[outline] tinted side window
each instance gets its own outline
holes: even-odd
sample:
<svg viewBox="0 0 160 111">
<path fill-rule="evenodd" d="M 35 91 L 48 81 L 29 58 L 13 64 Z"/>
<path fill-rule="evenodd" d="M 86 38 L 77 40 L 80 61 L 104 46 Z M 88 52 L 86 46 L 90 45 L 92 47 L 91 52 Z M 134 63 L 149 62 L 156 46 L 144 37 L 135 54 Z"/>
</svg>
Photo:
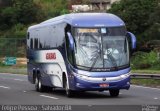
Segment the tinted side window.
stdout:
<svg viewBox="0 0 160 111">
<path fill-rule="evenodd" d="M 34 40 L 34 48 L 37 49 L 38 49 L 38 39 L 36 37 Z"/>
<path fill-rule="evenodd" d="M 33 39 L 31 37 L 30 42 L 30 48 L 33 49 Z"/>
<path fill-rule="evenodd" d="M 30 37 L 30 33 L 28 31 L 27 35 L 27 39 L 31 38 Z"/>
<path fill-rule="evenodd" d="M 41 41 L 39 39 L 39 46 L 40 50 L 42 47 L 43 49 Z"/>
</svg>

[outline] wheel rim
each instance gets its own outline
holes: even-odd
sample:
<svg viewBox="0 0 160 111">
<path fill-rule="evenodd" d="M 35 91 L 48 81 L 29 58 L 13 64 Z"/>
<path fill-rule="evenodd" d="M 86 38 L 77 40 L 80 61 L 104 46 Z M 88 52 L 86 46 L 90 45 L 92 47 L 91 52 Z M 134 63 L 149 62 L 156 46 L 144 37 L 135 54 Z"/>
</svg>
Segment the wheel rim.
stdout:
<svg viewBox="0 0 160 111">
<path fill-rule="evenodd" d="M 35 86 L 36 90 L 39 90 L 38 80 L 36 76 L 35 82 Z"/>
<path fill-rule="evenodd" d="M 69 95 L 69 91 L 67 83 L 67 80 L 65 86 L 66 94 Z"/>
<path fill-rule="evenodd" d="M 40 91 L 41 89 L 42 85 L 41 87 L 41 81 L 39 77 L 38 83 L 38 87 Z"/>
</svg>

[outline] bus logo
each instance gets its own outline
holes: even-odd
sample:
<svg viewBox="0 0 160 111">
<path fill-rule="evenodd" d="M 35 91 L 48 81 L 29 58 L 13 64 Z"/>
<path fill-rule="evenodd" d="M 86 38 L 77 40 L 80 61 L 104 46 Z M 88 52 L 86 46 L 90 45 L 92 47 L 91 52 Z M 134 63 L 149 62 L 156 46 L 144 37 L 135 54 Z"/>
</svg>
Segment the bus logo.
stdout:
<svg viewBox="0 0 160 111">
<path fill-rule="evenodd" d="M 106 78 L 101 79 L 104 81 L 106 81 Z"/>
<path fill-rule="evenodd" d="M 56 53 L 47 53 L 46 56 L 47 61 L 48 60 L 52 60 L 56 59 Z"/>
</svg>

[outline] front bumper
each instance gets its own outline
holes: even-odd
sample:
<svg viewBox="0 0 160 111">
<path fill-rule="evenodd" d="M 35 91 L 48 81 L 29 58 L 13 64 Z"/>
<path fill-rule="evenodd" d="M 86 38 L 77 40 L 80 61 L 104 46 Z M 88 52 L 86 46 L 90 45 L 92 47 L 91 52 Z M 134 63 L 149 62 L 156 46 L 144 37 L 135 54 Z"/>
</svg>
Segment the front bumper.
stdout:
<svg viewBox="0 0 160 111">
<path fill-rule="evenodd" d="M 106 90 L 113 89 L 127 89 L 127 91 L 130 87 L 130 74 L 128 73 L 126 74 L 114 77 L 94 77 L 78 76 L 80 75 L 73 77 L 75 78 L 71 80 L 73 81 L 70 81 L 70 85 L 72 90 L 77 90 L 92 91 Z M 101 86 L 101 84 L 105 84 L 107 86 L 103 87 Z"/>
</svg>

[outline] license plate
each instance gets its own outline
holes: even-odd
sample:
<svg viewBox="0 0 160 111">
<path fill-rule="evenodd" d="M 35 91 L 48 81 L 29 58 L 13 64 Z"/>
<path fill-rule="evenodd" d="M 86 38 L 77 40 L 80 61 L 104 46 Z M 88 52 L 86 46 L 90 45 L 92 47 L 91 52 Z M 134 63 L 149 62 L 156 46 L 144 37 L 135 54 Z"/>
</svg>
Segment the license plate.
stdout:
<svg viewBox="0 0 160 111">
<path fill-rule="evenodd" d="M 99 86 L 103 88 L 109 87 L 109 84 L 100 84 Z"/>
</svg>

